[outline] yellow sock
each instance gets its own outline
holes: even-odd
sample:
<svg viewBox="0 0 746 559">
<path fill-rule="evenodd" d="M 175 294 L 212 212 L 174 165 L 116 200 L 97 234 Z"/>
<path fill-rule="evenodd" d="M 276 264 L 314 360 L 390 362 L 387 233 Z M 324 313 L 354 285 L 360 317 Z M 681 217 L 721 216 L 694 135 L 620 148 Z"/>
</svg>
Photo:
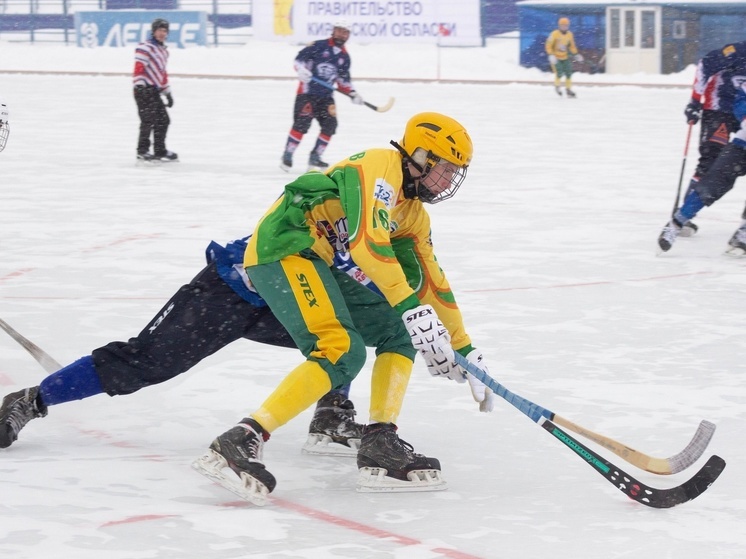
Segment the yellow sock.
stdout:
<svg viewBox="0 0 746 559">
<path fill-rule="evenodd" d="M 402 355 L 394 353 L 384 353 L 377 357 L 373 367 L 371 385 L 370 422 L 375 423 L 383 422 L 388 423 L 396 423 L 403 401 L 413 366 L 413 361 Z"/>
<path fill-rule="evenodd" d="M 566 89 L 571 89 L 572 85 L 572 81 L 569 77 L 567 80 L 566 78 Z"/>
<path fill-rule="evenodd" d="M 265 401 L 256 412 L 250 414 L 269 434 L 302 412 L 316 402 L 331 389 L 331 382 L 328 375 L 320 365 L 313 361 L 306 361 L 297 367 L 286 376 L 274 391 Z"/>
</svg>

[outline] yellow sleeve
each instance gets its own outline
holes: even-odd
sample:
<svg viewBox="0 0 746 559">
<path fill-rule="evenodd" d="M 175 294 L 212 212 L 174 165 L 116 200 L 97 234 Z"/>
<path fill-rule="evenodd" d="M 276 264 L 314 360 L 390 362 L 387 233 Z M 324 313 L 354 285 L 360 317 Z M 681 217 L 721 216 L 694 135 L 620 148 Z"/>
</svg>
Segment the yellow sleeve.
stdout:
<svg viewBox="0 0 746 559">
<path fill-rule="evenodd" d="M 545 43 L 545 50 L 548 55 L 554 53 L 554 45 L 556 32 L 554 30 L 548 37 Z"/>
<path fill-rule="evenodd" d="M 569 45 L 569 49 L 570 53 L 574 55 L 578 54 L 578 50 L 575 43 L 574 36 L 572 32 L 568 32 L 570 36 Z"/>
<path fill-rule="evenodd" d="M 462 316 L 448 281 L 435 256 L 431 236 L 429 216 L 420 201 L 405 201 L 404 206 L 412 206 L 404 211 L 394 213 L 395 228 L 392 234 L 392 241 L 397 258 L 405 271 L 409 283 L 421 303 L 432 305 L 440 319 L 447 328 L 452 339 L 452 346 L 457 350 L 469 345 L 471 341 L 465 330 Z"/>
</svg>

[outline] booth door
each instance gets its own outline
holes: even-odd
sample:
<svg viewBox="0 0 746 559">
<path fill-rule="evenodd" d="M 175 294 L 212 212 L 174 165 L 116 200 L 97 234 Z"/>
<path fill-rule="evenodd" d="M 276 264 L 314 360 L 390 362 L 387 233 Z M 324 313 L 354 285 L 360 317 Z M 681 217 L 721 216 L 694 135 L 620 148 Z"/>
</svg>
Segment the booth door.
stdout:
<svg viewBox="0 0 746 559">
<path fill-rule="evenodd" d="M 661 21 L 660 6 L 647 6 L 645 7 L 606 7 L 606 14 L 606 69 L 606 73 L 627 74 L 641 72 L 655 74 L 659 74 L 661 70 Z"/>
</svg>

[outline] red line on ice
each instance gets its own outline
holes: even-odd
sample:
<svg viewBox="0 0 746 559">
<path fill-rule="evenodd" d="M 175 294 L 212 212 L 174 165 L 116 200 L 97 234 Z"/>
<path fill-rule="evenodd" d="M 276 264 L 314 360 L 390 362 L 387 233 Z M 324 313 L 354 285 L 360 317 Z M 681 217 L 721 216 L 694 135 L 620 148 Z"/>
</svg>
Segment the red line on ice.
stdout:
<svg viewBox="0 0 746 559">
<path fill-rule="evenodd" d="M 119 520 L 110 521 L 105 523 L 101 525 L 102 529 L 104 527 L 125 524 L 155 520 L 166 518 L 175 517 L 181 515 L 159 514 L 151 514 L 149 515 L 139 515 L 126 518 Z"/>
<path fill-rule="evenodd" d="M 145 240 L 157 238 L 162 236 L 161 232 L 151 234 L 137 234 L 120 238 L 104 244 L 94 246 L 81 250 L 82 253 L 90 252 L 107 248 L 132 241 Z"/>
<path fill-rule="evenodd" d="M 1 283 L 7 280 L 14 279 L 23 275 L 36 269 L 37 268 L 24 268 L 17 270 L 8 274 L 4 276 L 0 277 L 0 283 Z"/>
<path fill-rule="evenodd" d="M 325 522 L 381 539 L 390 540 L 405 546 L 414 545 L 424 545 L 421 541 L 416 539 L 400 535 L 384 530 L 343 518 L 321 511 L 317 510 L 295 503 L 274 497 L 270 497 L 271 501 L 278 506 L 304 515 Z M 443 548 L 431 548 L 432 551 L 453 559 L 480 559 L 475 556 L 454 550 Z"/>
</svg>

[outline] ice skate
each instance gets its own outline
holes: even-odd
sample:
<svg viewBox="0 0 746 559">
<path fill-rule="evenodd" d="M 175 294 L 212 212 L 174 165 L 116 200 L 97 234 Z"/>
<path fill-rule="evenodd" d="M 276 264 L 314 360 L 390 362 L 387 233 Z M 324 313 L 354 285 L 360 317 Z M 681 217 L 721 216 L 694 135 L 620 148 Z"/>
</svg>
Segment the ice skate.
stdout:
<svg viewBox="0 0 746 559">
<path fill-rule="evenodd" d="M 576 98 L 576 96 L 575 92 L 568 88 L 567 90 L 566 88 L 566 93 L 568 98 Z"/>
<path fill-rule="evenodd" d="M 322 160 L 321 160 L 320 155 L 315 152 L 315 151 L 310 154 L 309 158 L 308 169 L 310 171 L 316 170 L 317 171 L 325 171 L 330 165 Z"/>
<path fill-rule="evenodd" d="M 728 249 L 726 250 L 726 254 L 733 257 L 742 257 L 746 256 L 746 223 L 744 223 L 732 236 L 728 243 Z"/>
<path fill-rule="evenodd" d="M 293 162 L 292 161 L 292 153 L 288 152 L 284 152 L 280 163 L 280 167 L 283 171 L 288 172 L 291 170 Z"/>
<path fill-rule="evenodd" d="M 353 403 L 340 394 L 331 393 L 323 397 L 319 402 L 310 425 L 307 440 L 302 449 L 303 453 L 318 455 L 341 456 L 356 456 L 361 441 L 363 426 L 354 421 L 355 411 Z"/>
<path fill-rule="evenodd" d="M 682 227 L 675 219 L 671 219 L 662 230 L 658 238 L 659 254 L 669 251 L 681 231 Z"/>
<path fill-rule="evenodd" d="M 563 95 L 563 93 L 561 87 L 557 86 L 555 86 L 555 90 L 558 96 L 562 97 Z"/>
<path fill-rule="evenodd" d="M 176 153 L 169 151 L 165 151 L 165 152 L 154 154 L 151 161 L 158 162 L 178 162 L 178 156 Z"/>
<path fill-rule="evenodd" d="M 47 414 L 47 407 L 41 404 L 37 398 L 39 386 L 29 388 L 9 394 L 5 396 L 0 407 L 0 448 L 7 448 L 18 438 L 18 434 L 28 422 L 35 418 L 45 417 Z"/>
<path fill-rule="evenodd" d="M 681 230 L 679 233 L 679 237 L 690 237 L 696 234 L 698 230 L 698 226 L 691 221 L 687 221 L 686 223 L 682 224 Z"/>
<path fill-rule="evenodd" d="M 153 161 L 154 156 L 150 153 L 137 153 L 137 162 L 140 163 L 149 163 Z"/>
<path fill-rule="evenodd" d="M 211 444 L 207 453 L 193 462 L 192 467 L 200 473 L 240 497 L 258 506 L 266 505 L 268 495 L 276 487 L 276 481 L 273 475 L 267 470 L 262 462 L 264 436 L 268 436 L 254 419 L 245 419 L 239 424 L 215 439 Z"/>
<path fill-rule="evenodd" d="M 378 423 L 365 426 L 357 460 L 359 471 L 356 490 L 360 492 L 399 492 L 444 490 L 448 487 L 441 474 L 440 465 L 438 460 L 414 452 L 412 446 L 399 438 L 396 433 L 396 425 L 389 423 Z"/>
</svg>

